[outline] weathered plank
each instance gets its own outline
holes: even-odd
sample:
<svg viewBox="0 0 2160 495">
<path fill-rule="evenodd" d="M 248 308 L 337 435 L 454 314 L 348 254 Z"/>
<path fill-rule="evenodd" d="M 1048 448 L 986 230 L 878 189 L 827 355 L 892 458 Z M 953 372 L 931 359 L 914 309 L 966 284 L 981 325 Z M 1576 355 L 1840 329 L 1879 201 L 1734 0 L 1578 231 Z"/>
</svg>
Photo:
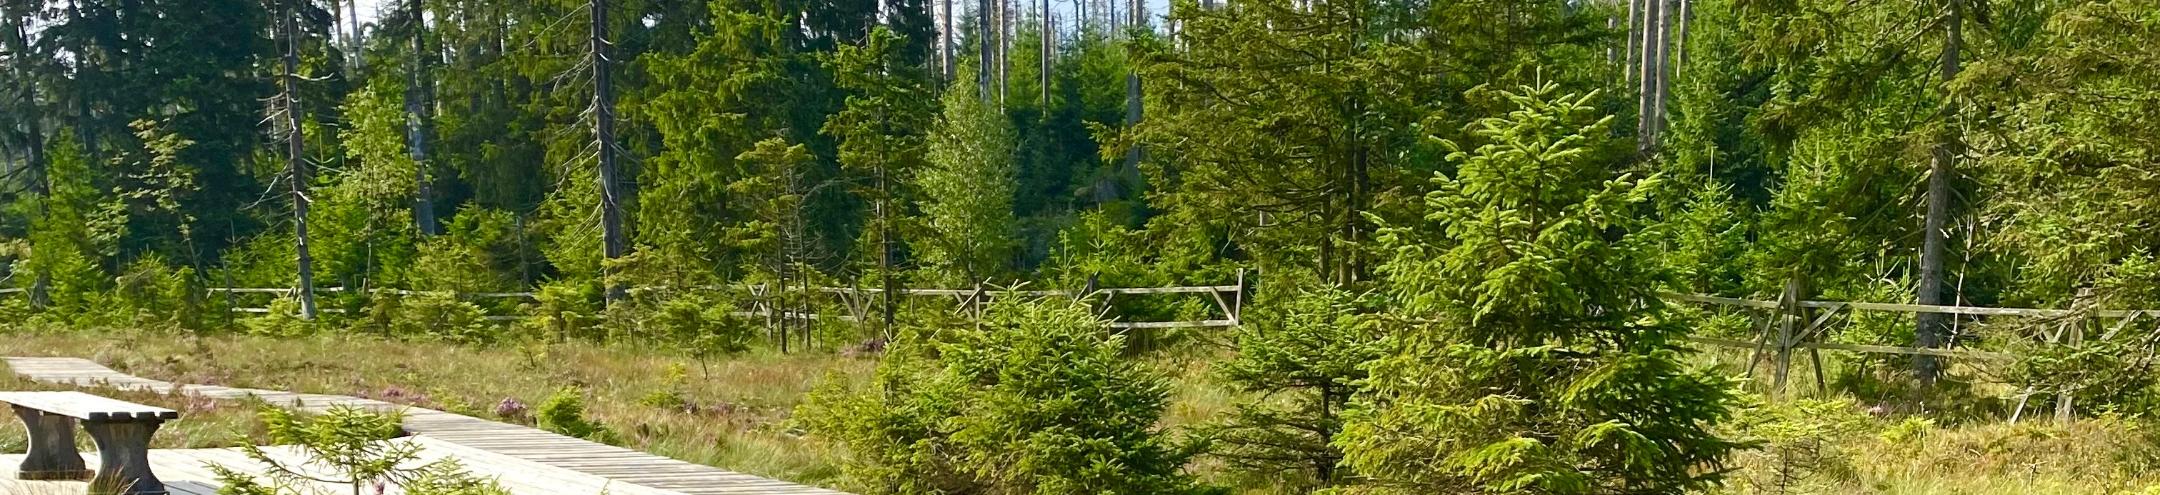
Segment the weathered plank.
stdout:
<svg viewBox="0 0 2160 495">
<path fill-rule="evenodd" d="M 113 399 L 80 392 L 66 391 L 47 391 L 43 392 L 0 392 L 0 403 L 4 403 L 84 420 L 95 421 L 172 420 L 180 417 L 177 411 Z"/>
</svg>

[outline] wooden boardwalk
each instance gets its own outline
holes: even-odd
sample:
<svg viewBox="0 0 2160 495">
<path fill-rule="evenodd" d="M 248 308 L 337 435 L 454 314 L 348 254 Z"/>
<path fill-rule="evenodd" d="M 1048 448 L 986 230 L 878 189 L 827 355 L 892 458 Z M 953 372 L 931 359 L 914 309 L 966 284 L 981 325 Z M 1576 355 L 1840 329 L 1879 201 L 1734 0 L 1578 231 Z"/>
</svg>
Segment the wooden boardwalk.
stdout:
<svg viewBox="0 0 2160 495">
<path fill-rule="evenodd" d="M 420 458 L 409 468 L 446 458 L 454 458 L 475 475 L 494 479 L 512 495 L 672 495 L 682 492 L 634 485 L 459 445 L 425 436 L 413 436 L 388 441 L 419 445 Z M 213 464 L 262 477 L 266 467 L 248 458 L 238 449 L 155 449 L 149 455 L 152 470 L 158 474 L 172 495 L 216 495 L 220 485 L 208 466 Z M 0 455 L 0 494 L 51 495 L 82 494 L 88 484 L 80 481 L 15 481 L 15 467 L 22 455 Z M 270 447 L 265 450 L 275 459 L 288 466 L 301 465 L 305 460 L 294 448 Z M 301 493 L 351 493 L 351 485 L 316 482 L 308 485 Z M 94 466 L 98 461 L 95 453 L 87 453 L 85 461 Z M 363 487 L 362 493 L 377 493 L 370 487 Z M 311 475 L 328 475 L 318 471 L 309 471 Z M 388 493 L 396 493 L 395 487 L 389 487 Z"/>
<path fill-rule="evenodd" d="M 224 399 L 241 399 L 252 396 L 273 404 L 315 412 L 337 406 L 404 411 L 404 427 L 415 441 L 426 442 L 428 452 L 455 457 L 485 475 L 500 471 L 504 485 L 537 481 L 536 487 L 558 487 L 553 491 L 520 491 L 516 493 L 601 493 L 584 485 L 567 481 L 588 477 L 604 481 L 608 493 L 619 495 L 673 494 L 694 495 L 845 495 L 834 491 L 743 474 L 519 426 L 450 413 L 354 397 L 187 384 L 176 384 L 124 374 L 87 360 L 75 358 L 2 358 L 13 372 L 35 381 L 82 386 L 97 386 Z M 153 453 L 153 464 L 159 464 L 159 454 L 186 464 L 189 456 L 201 449 Z"/>
</svg>

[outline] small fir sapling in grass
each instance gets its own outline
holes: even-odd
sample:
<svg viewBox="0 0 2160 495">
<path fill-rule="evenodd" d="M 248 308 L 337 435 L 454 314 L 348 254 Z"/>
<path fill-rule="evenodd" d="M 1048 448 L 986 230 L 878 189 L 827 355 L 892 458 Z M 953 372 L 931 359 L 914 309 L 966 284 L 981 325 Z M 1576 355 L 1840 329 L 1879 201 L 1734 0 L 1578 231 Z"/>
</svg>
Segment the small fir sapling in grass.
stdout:
<svg viewBox="0 0 2160 495">
<path fill-rule="evenodd" d="M 299 318 L 300 306 L 298 301 L 290 297 L 281 297 L 272 301 L 268 306 L 268 312 L 262 315 L 241 320 L 242 326 L 252 335 L 275 337 L 298 337 L 314 334 L 320 327 L 320 322 Z"/>
<path fill-rule="evenodd" d="M 874 494 L 955 493 L 1114 494 L 1171 494 L 1203 491 L 1182 469 L 1192 453 L 1158 426 L 1169 399 L 1167 378 L 1124 355 L 1122 337 L 1112 335 L 1088 307 L 1061 298 L 1030 301 L 1003 300 L 993 303 L 981 325 L 904 329 L 887 351 L 868 390 L 850 390 L 838 383 L 819 389 L 797 416 L 812 433 L 845 445 L 850 456 L 842 467 L 850 487 Z"/>
<path fill-rule="evenodd" d="M 1737 477 L 1753 490 L 1764 493 L 1824 493 L 1840 482 L 1854 477 L 1855 467 L 1846 446 L 1869 427 L 1870 418 L 1863 413 L 1858 405 L 1848 400 L 1821 400 L 1803 399 L 1780 404 L 1758 404 L 1741 410 L 1730 424 L 1736 437 L 1757 447 L 1737 456 L 1738 464 L 1750 466 Z"/>
<path fill-rule="evenodd" d="M 640 404 L 656 408 L 681 410 L 688 409 L 692 405 L 682 387 L 687 380 L 687 367 L 679 363 L 671 363 L 667 368 L 662 387 L 648 393 L 639 399 Z"/>
<path fill-rule="evenodd" d="M 378 296 L 369 308 L 369 321 L 387 325 L 388 335 L 398 338 L 413 339 L 436 339 L 450 342 L 480 344 L 494 341 L 498 333 L 486 319 L 486 312 L 477 305 L 448 294 L 423 293 L 402 296 L 392 295 Z"/>
<path fill-rule="evenodd" d="M 598 441 L 603 441 L 610 436 L 607 429 L 585 418 L 583 391 L 572 387 L 565 387 L 557 391 L 538 407 L 536 414 L 538 425 L 541 429 L 568 436 Z"/>
<path fill-rule="evenodd" d="M 417 444 L 392 440 L 401 435 L 401 415 L 376 413 L 357 408 L 339 406 L 317 415 L 308 416 L 265 405 L 258 412 L 271 443 L 298 449 L 300 461 L 281 460 L 250 441 L 242 441 L 240 449 L 247 458 L 268 468 L 262 479 L 222 465 L 208 465 L 221 484 L 220 495 L 297 495 L 317 493 L 310 487 L 319 480 L 351 485 L 354 495 L 393 484 L 407 495 L 503 495 L 508 493 L 493 480 L 474 476 L 452 459 L 417 465 L 421 447 Z"/>
<path fill-rule="evenodd" d="M 1343 454 L 1332 441 L 1341 428 L 1341 415 L 1366 375 L 1363 364 L 1381 355 L 1377 299 L 1331 288 L 1296 288 L 1257 305 L 1237 332 L 1238 355 L 1221 366 L 1221 378 L 1256 398 L 1239 403 L 1231 413 L 1201 430 L 1211 455 L 1225 460 L 1230 467 L 1284 488 L 1302 492 L 1322 489 L 1356 479 L 1356 474 L 1339 466 Z"/>
<path fill-rule="evenodd" d="M 596 281 L 565 280 L 541 284 L 534 293 L 534 303 L 521 306 L 519 313 L 529 316 L 517 322 L 518 328 L 529 338 L 553 342 L 559 342 L 574 338 L 590 338 L 599 336 L 598 329 L 601 323 L 602 289 Z"/>
</svg>

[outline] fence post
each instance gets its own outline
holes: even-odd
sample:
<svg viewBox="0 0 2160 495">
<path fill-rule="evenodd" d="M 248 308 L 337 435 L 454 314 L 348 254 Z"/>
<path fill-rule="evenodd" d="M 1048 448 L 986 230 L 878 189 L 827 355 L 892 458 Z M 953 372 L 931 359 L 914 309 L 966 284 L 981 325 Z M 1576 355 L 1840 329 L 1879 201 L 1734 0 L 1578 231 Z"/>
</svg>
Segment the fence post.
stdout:
<svg viewBox="0 0 2160 495">
<path fill-rule="evenodd" d="M 1791 362 L 1793 346 L 1793 325 L 1799 306 L 1799 282 L 1796 276 L 1788 281 L 1781 296 L 1776 318 L 1778 319 L 1775 337 L 1776 351 L 1773 385 L 1773 396 L 1782 397 L 1785 391 Z"/>
<path fill-rule="evenodd" d="M 982 282 L 977 282 L 974 286 L 974 291 L 971 297 L 972 309 L 974 318 L 979 322 L 983 319 L 986 313 L 985 300 L 987 296 Z"/>
<path fill-rule="evenodd" d="M 2065 384 L 2058 390 L 2055 417 L 2057 423 L 2066 424 L 2074 420 L 2074 394 L 2076 387 L 2072 384 Z M 2081 347 L 2088 317 L 2088 313 L 2073 313 L 2066 329 L 2066 343 L 2072 352 Z M 2073 303 L 2072 308 L 2091 308 L 2092 300 L 2092 292 L 2090 288 L 2081 288 Z M 2098 311 L 2092 311 L 2093 315 Z"/>
<path fill-rule="evenodd" d="M 1247 293 L 1250 289 L 1247 279 L 1247 270 L 1244 268 L 1239 268 L 1237 272 L 1237 290 L 1234 296 L 1230 317 L 1233 325 L 1242 325 L 1242 312 Z"/>
</svg>

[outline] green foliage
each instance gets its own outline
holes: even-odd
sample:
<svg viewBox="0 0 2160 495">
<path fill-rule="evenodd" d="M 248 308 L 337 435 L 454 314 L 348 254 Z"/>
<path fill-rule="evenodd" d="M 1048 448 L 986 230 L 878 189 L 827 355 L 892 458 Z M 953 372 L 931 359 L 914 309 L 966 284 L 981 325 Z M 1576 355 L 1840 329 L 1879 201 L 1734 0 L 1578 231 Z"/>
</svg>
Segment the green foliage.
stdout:
<svg viewBox="0 0 2160 495">
<path fill-rule="evenodd" d="M 552 395 L 537 408 L 535 416 L 541 429 L 568 436 L 599 441 L 609 437 L 609 432 L 603 427 L 585 418 L 583 391 L 576 388 L 564 387 Z"/>
<path fill-rule="evenodd" d="M 751 340 L 756 336 L 757 328 L 751 321 L 733 314 L 737 309 L 736 302 L 711 292 L 699 291 L 682 293 L 659 303 L 645 323 L 650 328 L 649 335 L 680 344 L 694 355 L 712 358 L 740 353 L 748 350 Z"/>
<path fill-rule="evenodd" d="M 2160 342 L 2160 335 L 2149 332 L 2123 332 L 2110 338 L 2088 337 L 2077 346 L 2059 345 L 2021 345 L 2018 359 L 2007 368 L 2004 379 L 2010 383 L 2023 385 L 2031 395 L 2022 399 L 2031 405 L 2050 404 L 2066 393 L 2075 398 L 2075 404 L 2083 411 L 2100 413 L 2113 412 L 2132 415 L 2149 413 L 2160 404 L 2160 379 L 2155 378 L 2155 345 Z"/>
<path fill-rule="evenodd" d="M 1666 224 L 1661 226 L 1662 234 L 1670 236 L 1664 257 L 1670 269 L 1678 278 L 1677 289 L 1694 293 L 1725 295 L 1747 295 L 1747 279 L 1744 265 L 1732 261 L 1746 258 L 1748 251 L 1749 218 L 1744 206 L 1724 186 L 1705 186 L 1697 189 L 1683 200 L 1674 214 L 1666 216 Z"/>
<path fill-rule="evenodd" d="M 291 297 L 279 297 L 271 301 L 266 308 L 267 312 L 240 320 L 242 329 L 250 334 L 263 336 L 290 337 L 309 335 L 320 329 L 320 322 L 299 318 L 300 305 L 298 301 Z"/>
<path fill-rule="evenodd" d="M 1591 87 L 1605 76 L 1584 58 L 1600 56 L 1610 40 L 1597 33 L 1606 17 L 1581 15 L 1564 2 L 1453 2 L 1432 5 L 1375 0 L 1233 2 L 1218 10 L 1193 2 L 1174 2 L 1170 17 L 1179 27 L 1176 43 L 1141 44 L 1137 64 L 1150 92 L 1146 120 L 1133 131 L 1152 160 L 1141 167 L 1160 193 L 1151 206 L 1184 211 L 1186 227 L 1220 231 L 1263 271 L 1284 274 L 1303 270 L 1332 283 L 1367 279 L 1383 253 L 1370 252 L 1375 230 L 1367 215 L 1400 215 L 1399 205 L 1414 203 L 1418 182 L 1440 166 L 1431 147 L 1420 145 L 1426 134 L 1457 137 L 1471 116 L 1498 113 L 1464 91 L 1483 85 L 1503 87 L 1535 81 L 1564 81 L 1568 88 Z M 1537 70 L 1563 61 L 1574 62 L 1568 70 Z M 1400 36 L 1404 33 L 1448 33 L 1444 35 Z"/>
<path fill-rule="evenodd" d="M 207 314 L 202 286 L 191 267 L 171 267 L 161 257 L 151 256 L 134 261 L 115 280 L 113 300 L 116 304 L 112 309 L 117 321 L 140 328 L 184 330 L 194 332 L 205 330 Z"/>
<path fill-rule="evenodd" d="M 651 391 L 639 398 L 639 403 L 645 406 L 664 409 L 682 409 L 691 404 L 683 390 L 683 385 L 688 377 L 686 367 L 679 363 L 673 363 L 667 368 L 663 387 Z"/>
<path fill-rule="evenodd" d="M 487 292 L 508 291 L 525 287 L 520 279 L 529 273 L 531 263 L 540 257 L 525 244 L 524 233 L 514 213 L 474 206 L 468 206 L 460 209 L 447 225 L 443 235 L 427 238 L 419 243 L 415 259 L 409 272 L 410 288 L 417 290 L 444 290 L 464 292 Z"/>
<path fill-rule="evenodd" d="M 54 313 L 66 317 L 85 317 L 104 314 L 102 294 L 111 288 L 112 280 L 105 271 L 110 259 L 119 254 L 119 241 L 127 229 L 124 203 L 105 195 L 106 179 L 71 133 L 64 133 L 55 140 L 47 170 L 49 186 L 48 196 L 31 200 L 37 202 L 33 209 L 44 214 L 32 217 L 29 227 L 30 253 L 14 268 L 21 282 L 27 287 L 40 281 L 47 285 L 41 296 Z"/>
<path fill-rule="evenodd" d="M 1239 329 L 1237 357 L 1221 366 L 1222 377 L 1241 391 L 1259 397 L 1241 404 L 1210 430 L 1211 454 L 1224 459 L 1237 470 L 1271 481 L 1274 486 L 1304 492 L 1357 480 L 1356 473 L 1338 466 L 1344 457 L 1333 441 L 1342 428 L 1341 415 L 1367 375 L 1362 365 L 1383 355 L 1379 342 L 1381 326 L 1376 299 L 1328 289 L 1296 289 L 1274 293 L 1246 316 L 1248 322 Z"/>
<path fill-rule="evenodd" d="M 1610 121 L 1588 105 L 1594 96 L 1564 94 L 1548 84 L 1502 94 L 1516 109 L 1478 122 L 1470 147 L 1444 140 L 1458 172 L 1434 176 L 1435 189 L 1425 196 L 1424 223 L 1384 229 L 1381 240 L 1395 256 L 1383 269 L 1405 327 L 1389 333 L 1386 356 L 1366 365 L 1370 375 L 1336 443 L 1345 452 L 1345 462 L 1384 490 L 1411 493 L 1452 490 L 1488 493 L 1591 493 L 1619 490 L 1642 493 L 1677 493 L 1718 482 L 1726 456 L 1738 446 L 1709 430 L 1728 416 L 1733 393 L 1724 379 L 1686 368 L 1675 339 L 1686 330 L 1660 317 L 1654 248 L 1636 218 L 1657 189 L 1657 178 L 1616 177 L 1600 154 Z"/>
<path fill-rule="evenodd" d="M 1014 132 L 1011 126 L 970 82 L 957 81 L 950 86 L 943 97 L 944 110 L 928 143 L 927 165 L 915 175 L 915 184 L 923 196 L 923 232 L 915 241 L 925 269 L 935 281 L 951 284 L 971 284 L 1008 273 L 1014 258 L 1016 225 L 1012 208 L 1014 197 Z"/>
<path fill-rule="evenodd" d="M 594 338 L 599 336 L 601 289 L 594 278 L 583 281 L 561 281 L 542 284 L 535 292 L 535 303 L 521 307 L 520 312 L 528 316 L 517 323 L 526 334 L 534 337 L 558 341 L 570 338 Z"/>
<path fill-rule="evenodd" d="M 407 295 L 377 295 L 368 310 L 368 318 L 376 322 L 387 336 L 414 339 L 435 339 L 463 343 L 487 343 L 495 340 L 499 333 L 494 324 L 486 320 L 487 313 L 476 304 L 459 299 L 456 295 L 434 292 L 420 292 Z"/>
<path fill-rule="evenodd" d="M 1736 436 L 1760 447 L 1742 455 L 1758 458 L 1757 464 L 1762 467 L 1741 480 L 1755 492 L 1781 494 L 1804 493 L 1833 493 L 1837 482 L 1846 481 L 1853 476 L 1856 469 L 1851 455 L 1841 445 L 1850 443 L 1870 427 L 1869 419 L 1860 413 L 1856 403 L 1844 400 L 1812 400 L 1805 399 L 1774 405 L 1762 405 L 1741 409 L 1730 424 Z M 1885 432 L 1886 437 L 1901 430 L 1894 428 Z"/>
<path fill-rule="evenodd" d="M 912 329 L 893 343 L 874 380 L 874 390 L 821 389 L 801 415 L 814 433 L 846 445 L 853 454 L 845 470 L 857 487 L 872 493 L 953 493 L 1124 494 L 1189 492 L 1196 487 L 1180 470 L 1187 455 L 1157 427 L 1169 396 L 1163 377 L 1122 356 L 1122 338 L 1110 335 L 1086 307 L 1060 300 L 998 302 L 990 307 L 988 320 L 978 328 Z"/>
<path fill-rule="evenodd" d="M 402 493 L 417 495 L 499 495 L 509 493 L 492 480 L 469 475 L 455 460 L 446 459 L 414 467 L 409 465 L 418 461 L 421 445 L 394 439 L 401 435 L 401 415 L 375 413 L 352 407 L 334 407 L 319 415 L 305 416 L 264 405 L 259 414 L 269 438 L 273 444 L 291 446 L 300 452 L 297 463 L 287 456 L 274 457 L 263 447 L 245 441 L 240 448 L 251 461 L 268 467 L 265 481 L 223 465 L 211 464 L 207 467 L 218 477 L 220 495 L 299 495 L 314 492 L 308 488 L 318 481 L 329 481 L 359 487 L 383 483 L 399 486 Z"/>
</svg>

